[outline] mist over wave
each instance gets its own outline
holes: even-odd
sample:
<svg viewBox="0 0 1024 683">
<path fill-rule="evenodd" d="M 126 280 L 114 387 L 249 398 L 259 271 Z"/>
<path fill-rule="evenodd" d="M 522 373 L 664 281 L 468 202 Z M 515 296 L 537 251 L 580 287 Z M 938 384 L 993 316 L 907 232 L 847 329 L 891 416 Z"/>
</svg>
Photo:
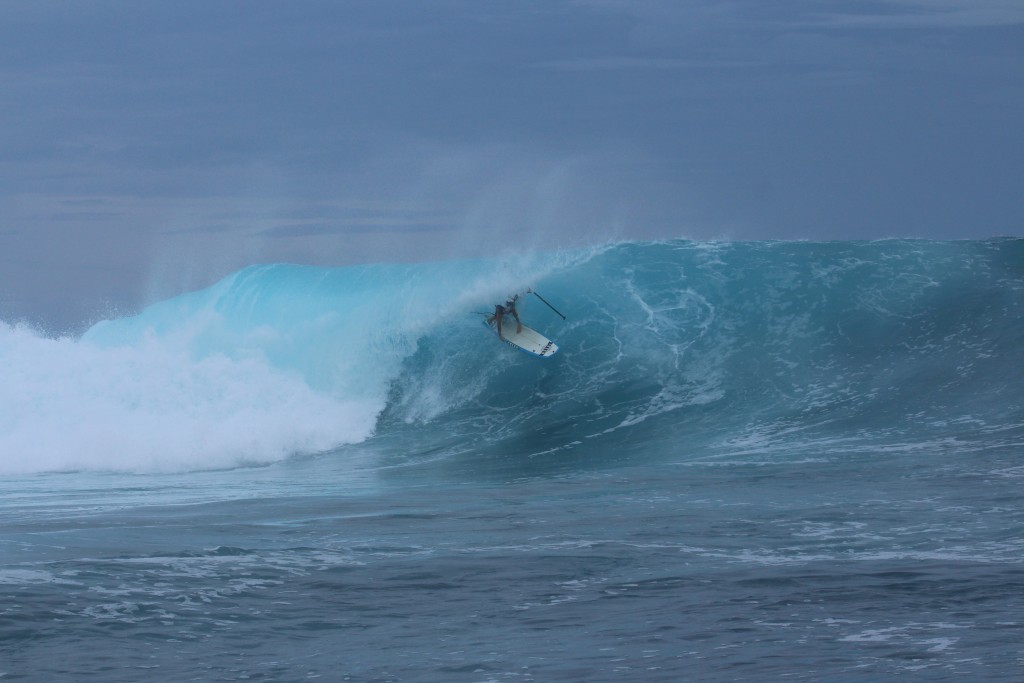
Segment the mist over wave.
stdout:
<svg viewBox="0 0 1024 683">
<path fill-rule="evenodd" d="M 0 393 L 0 473 L 62 470 L 184 471 L 267 463 L 295 454 L 320 452 L 372 439 L 411 459 L 471 453 L 568 465 L 635 458 L 717 457 L 733 453 L 812 452 L 869 444 L 895 451 L 946 442 L 978 449 L 1019 438 L 1023 427 L 1024 247 L 1019 239 L 978 242 L 887 241 L 867 243 L 622 243 L 595 250 L 484 260 L 332 268 L 274 265 L 249 267 L 208 288 L 153 305 L 137 316 L 99 323 L 78 339 L 46 339 L 25 327 L 0 324 L 4 388 Z M 531 285 L 569 316 L 564 322 L 535 298 L 524 299 L 523 320 L 557 340 L 562 351 L 551 360 L 535 360 L 495 342 L 474 313 Z"/>
</svg>

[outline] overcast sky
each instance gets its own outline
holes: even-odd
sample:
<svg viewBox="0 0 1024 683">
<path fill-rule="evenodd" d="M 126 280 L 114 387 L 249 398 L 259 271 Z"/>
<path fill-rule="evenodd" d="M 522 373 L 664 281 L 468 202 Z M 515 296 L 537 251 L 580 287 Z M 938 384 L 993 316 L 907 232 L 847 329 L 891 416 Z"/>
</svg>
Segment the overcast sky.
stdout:
<svg viewBox="0 0 1024 683">
<path fill-rule="evenodd" d="M 1020 0 L 561 0 L 255 1 L 177 0 L 165 3 L 9 0 L 0 3 L 0 319 L 27 319 L 53 329 L 74 329 L 92 318 L 201 286 L 249 263 L 281 261 L 332 264 L 473 256 L 517 248 L 578 245 L 616 239 L 687 237 L 699 239 L 970 238 L 1024 234 L 1024 3 Z"/>
</svg>

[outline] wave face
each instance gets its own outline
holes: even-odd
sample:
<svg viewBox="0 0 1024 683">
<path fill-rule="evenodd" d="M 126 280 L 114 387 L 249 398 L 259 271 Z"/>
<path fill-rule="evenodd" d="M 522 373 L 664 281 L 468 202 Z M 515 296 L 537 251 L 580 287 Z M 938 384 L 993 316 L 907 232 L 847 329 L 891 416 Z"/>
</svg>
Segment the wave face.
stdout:
<svg viewBox="0 0 1024 683">
<path fill-rule="evenodd" d="M 274 265 L 245 268 L 207 289 L 155 304 L 134 317 L 100 322 L 78 339 L 47 339 L 22 326 L 0 324 L 0 355 L 6 387 L 0 395 L 0 473 L 23 473 L 60 470 L 185 471 L 269 463 L 297 454 L 336 451 L 339 458 L 366 447 L 394 462 L 488 462 L 518 473 L 608 465 L 644 459 L 722 457 L 731 454 L 815 453 L 870 448 L 897 451 L 929 447 L 984 448 L 1018 441 L 1024 432 L 1024 240 L 993 240 L 974 242 L 883 241 L 879 242 L 623 243 L 595 250 L 485 260 L 332 268 Z M 520 310 L 525 322 L 553 337 L 562 349 L 553 359 L 537 360 L 497 342 L 476 313 L 530 285 L 569 317 L 564 322 L 540 301 L 528 296 Z"/>
</svg>

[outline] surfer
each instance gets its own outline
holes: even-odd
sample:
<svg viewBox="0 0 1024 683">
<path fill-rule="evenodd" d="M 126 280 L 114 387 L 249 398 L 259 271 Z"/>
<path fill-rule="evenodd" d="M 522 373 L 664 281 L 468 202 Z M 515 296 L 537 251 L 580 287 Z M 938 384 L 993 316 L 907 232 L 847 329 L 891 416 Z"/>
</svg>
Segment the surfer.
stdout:
<svg viewBox="0 0 1024 683">
<path fill-rule="evenodd" d="M 504 305 L 498 304 L 495 305 L 495 314 L 488 320 L 488 324 L 495 321 L 497 331 L 499 338 L 504 339 L 502 332 L 502 321 L 504 316 L 510 314 L 513 316 L 516 322 L 516 330 L 517 334 L 522 332 L 522 326 L 515 304 L 520 295 L 516 294 L 510 299 L 506 301 Z"/>
</svg>

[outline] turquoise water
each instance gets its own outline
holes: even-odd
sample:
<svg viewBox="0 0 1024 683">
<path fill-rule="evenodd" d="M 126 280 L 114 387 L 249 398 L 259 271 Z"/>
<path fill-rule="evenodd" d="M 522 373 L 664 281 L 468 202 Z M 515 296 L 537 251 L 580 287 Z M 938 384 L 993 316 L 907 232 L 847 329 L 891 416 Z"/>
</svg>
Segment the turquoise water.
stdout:
<svg viewBox="0 0 1024 683">
<path fill-rule="evenodd" d="M 0 672 L 6 680 L 238 680 L 468 681 L 887 680 L 1017 680 L 1024 657 L 1024 507 L 1020 490 L 1024 472 L 1024 241 L 969 242 L 623 243 L 592 250 L 488 260 L 326 269 L 284 265 L 252 266 L 209 288 L 154 305 L 135 317 L 101 322 L 80 338 L 48 339 L 23 326 L 0 324 Z M 562 350 L 551 360 L 532 359 L 497 342 L 475 314 L 531 285 L 569 317 L 563 321 L 533 297 L 521 308 L 524 321 L 555 339 Z"/>
</svg>

